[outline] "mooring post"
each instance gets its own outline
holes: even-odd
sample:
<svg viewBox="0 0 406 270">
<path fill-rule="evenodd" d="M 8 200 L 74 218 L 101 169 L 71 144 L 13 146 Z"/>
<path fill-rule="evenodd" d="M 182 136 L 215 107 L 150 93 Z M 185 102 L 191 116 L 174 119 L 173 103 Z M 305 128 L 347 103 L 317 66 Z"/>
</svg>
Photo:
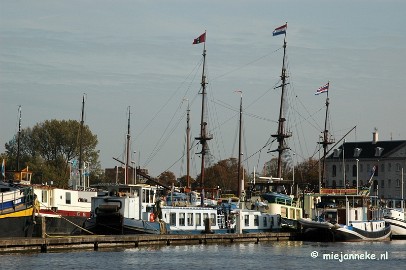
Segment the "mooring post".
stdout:
<svg viewBox="0 0 406 270">
<path fill-rule="evenodd" d="M 47 245 L 45 244 L 41 244 L 41 253 L 47 253 Z"/>
<path fill-rule="evenodd" d="M 98 242 L 96 242 L 98 241 L 94 242 L 94 251 L 98 251 Z"/>
</svg>

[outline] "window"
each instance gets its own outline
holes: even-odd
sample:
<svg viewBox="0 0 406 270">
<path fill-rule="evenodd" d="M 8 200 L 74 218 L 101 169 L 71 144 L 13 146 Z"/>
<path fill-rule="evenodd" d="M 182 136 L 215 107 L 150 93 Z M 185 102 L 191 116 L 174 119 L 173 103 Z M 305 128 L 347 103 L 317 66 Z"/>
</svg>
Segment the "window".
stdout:
<svg viewBox="0 0 406 270">
<path fill-rule="evenodd" d="M 381 180 L 381 188 L 384 188 L 384 180 Z"/>
<path fill-rule="evenodd" d="M 216 215 L 213 213 L 210 214 L 211 225 L 216 226 Z"/>
<path fill-rule="evenodd" d="M 385 171 L 385 164 L 381 164 L 381 169 L 380 167 L 382 173 L 383 172 Z"/>
<path fill-rule="evenodd" d="M 352 176 L 355 177 L 357 176 L 357 167 L 358 166 L 354 165 L 352 167 Z"/>
<path fill-rule="evenodd" d="M 391 186 L 391 179 L 388 179 L 388 188 L 392 187 Z"/>
<path fill-rule="evenodd" d="M 401 166 L 398 162 L 396 165 L 396 171 L 400 171 L 401 170 Z"/>
<path fill-rule="evenodd" d="M 244 215 L 244 218 L 245 226 L 249 226 L 249 215 Z"/>
<path fill-rule="evenodd" d="M 396 181 L 396 187 L 399 188 L 401 183 L 401 182 L 398 178 Z"/>
<path fill-rule="evenodd" d="M 66 204 L 71 204 L 71 193 L 70 192 L 66 192 L 65 194 L 66 198 Z"/>
<path fill-rule="evenodd" d="M 206 224 L 206 220 L 208 220 L 209 216 L 208 217 L 208 213 L 203 213 L 203 221 L 204 223 L 202 224 Z"/>
<path fill-rule="evenodd" d="M 259 226 L 259 215 L 255 215 L 254 218 L 254 226 Z"/>
<path fill-rule="evenodd" d="M 179 213 L 179 226 L 185 226 L 185 213 Z"/>
<path fill-rule="evenodd" d="M 336 165 L 333 165 L 332 168 L 332 177 L 336 177 L 337 172 L 337 168 Z"/>
<path fill-rule="evenodd" d="M 48 192 L 46 190 L 42 190 L 42 196 L 41 200 L 43 203 L 47 203 L 47 198 Z"/>
<path fill-rule="evenodd" d="M 171 226 L 175 226 L 177 225 L 176 222 L 176 213 L 171 213 L 170 216 L 170 224 Z"/>
<path fill-rule="evenodd" d="M 202 225 L 201 218 L 201 213 L 196 213 L 196 226 L 201 226 Z"/>
<path fill-rule="evenodd" d="M 392 171 L 391 170 L 392 164 L 390 163 L 388 163 L 388 172 Z"/>
<path fill-rule="evenodd" d="M 267 227 L 267 217 L 263 217 L 263 226 L 266 227 Z"/>
<path fill-rule="evenodd" d="M 193 226 L 193 213 L 187 213 L 187 225 L 189 226 Z"/>
</svg>

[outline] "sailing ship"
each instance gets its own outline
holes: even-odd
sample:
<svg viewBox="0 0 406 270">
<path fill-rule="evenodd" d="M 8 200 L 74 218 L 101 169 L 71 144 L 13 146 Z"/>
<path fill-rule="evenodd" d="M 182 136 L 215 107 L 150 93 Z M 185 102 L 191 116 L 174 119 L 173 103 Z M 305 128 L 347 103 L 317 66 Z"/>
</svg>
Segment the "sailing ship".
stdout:
<svg viewBox="0 0 406 270">
<path fill-rule="evenodd" d="M 25 185 L 26 182 L 31 176 L 27 168 L 20 170 L 20 159 L 19 155 L 20 149 L 21 121 L 21 107 L 20 105 L 18 110 L 19 118 L 19 127 L 17 137 L 17 152 L 16 171 L 6 171 L 6 167 L 5 160 L 3 160 L 1 175 L 3 179 L 0 182 L 0 237 L 31 237 L 34 226 L 34 196 L 33 189 L 29 186 Z"/>
</svg>

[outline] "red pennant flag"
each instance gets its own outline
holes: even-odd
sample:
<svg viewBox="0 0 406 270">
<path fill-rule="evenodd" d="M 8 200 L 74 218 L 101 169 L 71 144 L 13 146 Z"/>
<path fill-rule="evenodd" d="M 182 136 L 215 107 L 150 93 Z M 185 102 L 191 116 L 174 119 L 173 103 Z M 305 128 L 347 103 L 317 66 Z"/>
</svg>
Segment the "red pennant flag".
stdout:
<svg viewBox="0 0 406 270">
<path fill-rule="evenodd" d="M 206 38 L 206 32 L 204 33 L 198 37 L 199 38 L 194 39 L 193 44 L 197 44 L 205 42 Z"/>
</svg>

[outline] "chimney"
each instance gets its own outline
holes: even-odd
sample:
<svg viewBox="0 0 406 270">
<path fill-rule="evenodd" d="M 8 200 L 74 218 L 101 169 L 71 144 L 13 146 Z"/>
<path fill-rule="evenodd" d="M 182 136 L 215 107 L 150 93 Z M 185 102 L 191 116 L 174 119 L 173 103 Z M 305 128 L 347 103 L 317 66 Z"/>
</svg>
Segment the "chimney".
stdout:
<svg viewBox="0 0 406 270">
<path fill-rule="evenodd" d="M 375 128 L 373 133 L 373 137 L 372 144 L 376 144 L 378 141 L 378 132 L 377 128 Z"/>
</svg>

